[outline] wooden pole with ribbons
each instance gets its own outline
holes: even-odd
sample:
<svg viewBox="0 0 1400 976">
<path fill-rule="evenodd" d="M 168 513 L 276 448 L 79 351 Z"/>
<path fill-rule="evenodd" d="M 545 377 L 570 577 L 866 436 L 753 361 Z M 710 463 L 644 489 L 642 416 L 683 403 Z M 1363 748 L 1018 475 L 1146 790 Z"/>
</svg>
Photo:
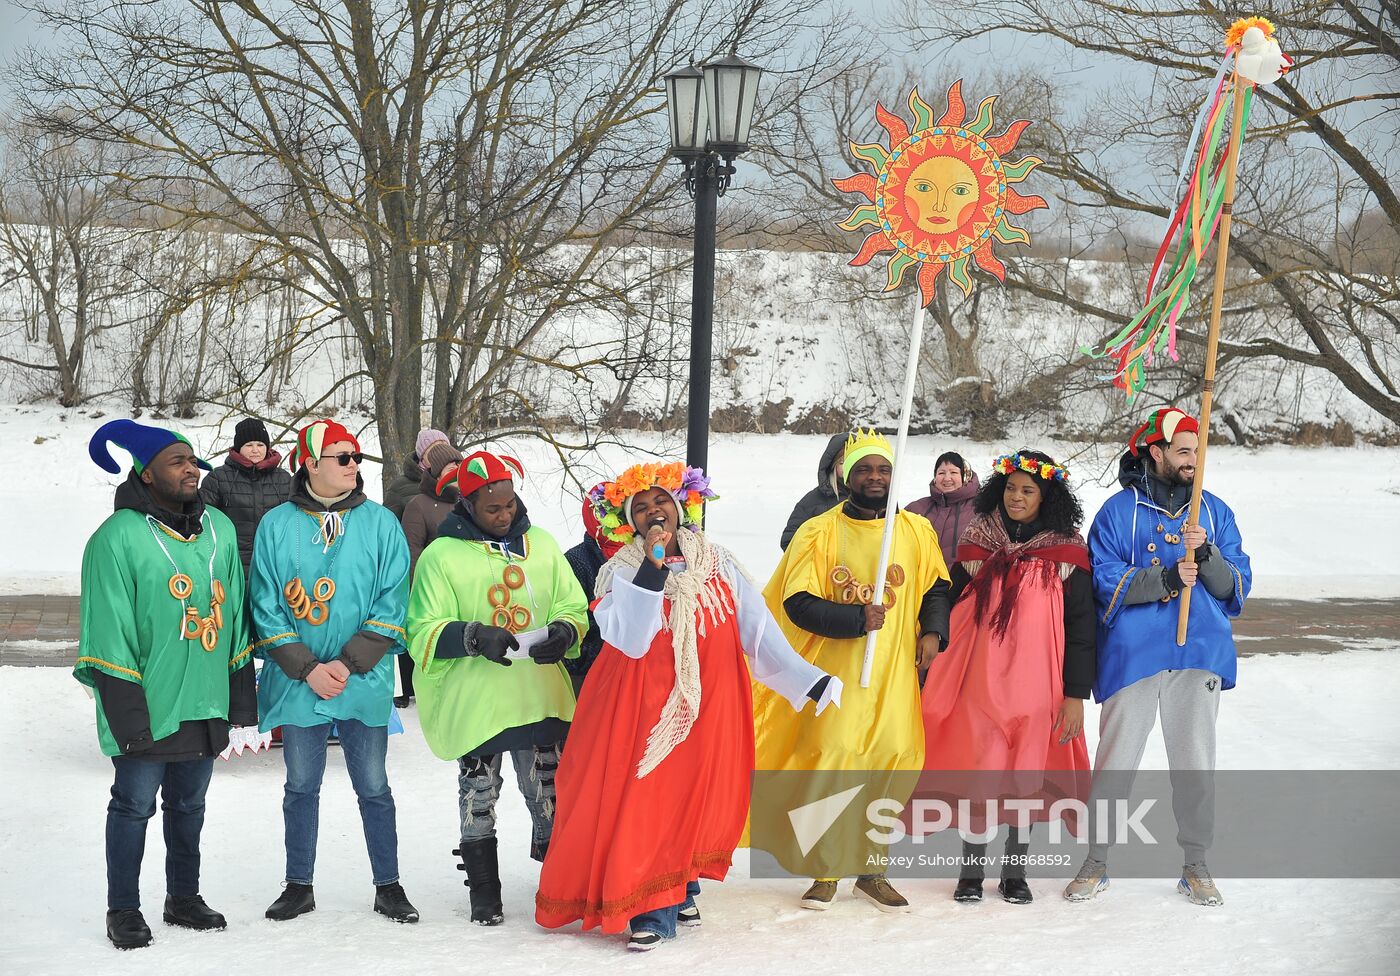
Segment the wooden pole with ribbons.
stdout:
<svg viewBox="0 0 1400 976">
<path fill-rule="evenodd" d="M 911 333 L 891 476 L 887 494 L 883 535 L 875 582 L 873 606 L 883 606 L 888 569 L 890 564 L 896 519 L 899 482 L 905 463 L 907 438 L 920 353 L 923 327 L 926 310 L 921 297 L 916 296 L 916 306 Z M 867 632 L 859 686 L 868 688 L 871 680 L 875 648 L 879 631 Z"/>
<path fill-rule="evenodd" d="M 1198 525 L 1202 498 L 1218 347 L 1219 342 L 1238 161 L 1242 139 L 1246 85 L 1252 84 L 1242 78 L 1237 70 L 1233 79 L 1232 127 L 1225 169 L 1224 201 L 1221 209 L 1214 274 L 1214 292 L 1208 332 L 1199 422 L 1198 448 L 1187 525 Z M 1192 588 L 1184 586 L 1180 594 L 1176 642 L 1179 647 L 1186 644 Z M 1185 562 L 1194 562 L 1194 552 L 1187 550 Z"/>
</svg>

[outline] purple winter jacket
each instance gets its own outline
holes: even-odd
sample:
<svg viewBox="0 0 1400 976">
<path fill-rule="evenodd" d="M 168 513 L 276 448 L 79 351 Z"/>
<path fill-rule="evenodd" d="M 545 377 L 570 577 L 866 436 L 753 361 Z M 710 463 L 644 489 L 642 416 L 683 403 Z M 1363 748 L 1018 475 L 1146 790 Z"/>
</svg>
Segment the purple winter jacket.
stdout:
<svg viewBox="0 0 1400 976">
<path fill-rule="evenodd" d="M 975 497 L 980 489 L 980 483 L 977 475 L 974 471 L 967 482 L 952 492 L 945 494 L 937 490 L 931 480 L 929 487 L 930 494 L 911 503 L 906 507 L 906 511 L 927 517 L 936 532 L 945 563 L 951 571 L 955 558 L 956 549 L 962 532 L 973 519 Z"/>
</svg>

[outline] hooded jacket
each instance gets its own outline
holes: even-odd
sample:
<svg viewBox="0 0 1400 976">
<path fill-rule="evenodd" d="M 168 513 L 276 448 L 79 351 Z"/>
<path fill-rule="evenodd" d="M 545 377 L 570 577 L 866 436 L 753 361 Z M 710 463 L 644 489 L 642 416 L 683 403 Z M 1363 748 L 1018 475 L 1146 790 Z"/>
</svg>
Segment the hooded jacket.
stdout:
<svg viewBox="0 0 1400 976">
<path fill-rule="evenodd" d="M 401 520 L 408 502 L 419 493 L 421 480 L 423 473 L 417 453 L 412 451 L 403 461 L 401 474 L 392 481 L 384 492 L 384 506 L 397 518 Z"/>
<path fill-rule="evenodd" d="M 80 645 L 74 676 L 95 690 L 103 753 L 164 761 L 181 761 L 218 755 L 227 745 L 230 723 L 245 727 L 258 721 L 243 597 L 244 579 L 236 557 L 234 526 L 219 511 L 207 510 L 198 496 L 177 514 L 158 506 L 148 486 L 133 471 L 115 493 L 114 513 L 91 538 L 84 553 Z M 173 559 L 195 584 L 189 603 L 203 613 L 210 613 L 209 552 L 213 552 L 212 575 L 224 584 L 228 597 L 222 609 L 224 622 L 213 654 L 179 637 L 182 611 L 181 603 L 166 592 Z M 165 540 L 165 552 L 151 534 L 150 518 L 189 541 Z M 200 538 L 209 526 L 209 540 Z"/>
<path fill-rule="evenodd" d="M 835 461 L 841 453 L 849 435 L 843 432 L 832 436 L 822 454 L 818 466 L 816 487 L 805 494 L 796 504 L 780 536 L 780 548 L 785 551 L 799 528 L 809 519 L 826 512 L 848 497 L 849 493 L 843 479 L 837 479 L 837 487 L 833 489 L 832 474 Z"/>
<path fill-rule="evenodd" d="M 938 489 L 932 480 L 929 484 L 929 495 L 912 502 L 906 509 L 911 513 L 925 516 L 934 527 L 946 565 L 952 567 L 956 560 L 956 551 L 962 532 L 974 517 L 975 498 L 981 487 L 977 474 L 973 471 L 968 481 L 952 492 L 944 493 Z"/>
<path fill-rule="evenodd" d="M 231 519 L 237 532 L 239 553 L 246 577 L 250 568 L 256 529 L 265 514 L 290 498 L 292 475 L 280 467 L 283 455 L 271 450 L 265 459 L 255 465 L 237 451 L 230 449 L 223 465 L 204 478 L 200 488 L 200 496 L 205 504 L 221 511 Z"/>
<path fill-rule="evenodd" d="M 1165 670 L 1201 669 L 1220 676 L 1222 691 L 1235 687 L 1236 655 L 1230 619 L 1239 615 L 1252 584 L 1250 565 L 1232 510 L 1211 492 L 1203 492 L 1200 524 L 1206 531 L 1208 543 L 1195 553 L 1201 572 L 1191 600 L 1186 645 L 1176 646 L 1180 588 L 1174 577 L 1175 565 L 1187 555 L 1180 533 L 1189 517 L 1189 487 L 1167 485 L 1151 476 L 1145 458 L 1128 454 L 1120 461 L 1120 491 L 1109 498 L 1096 515 L 1088 536 L 1098 621 L 1096 699 L 1100 703 L 1135 682 Z"/>
</svg>

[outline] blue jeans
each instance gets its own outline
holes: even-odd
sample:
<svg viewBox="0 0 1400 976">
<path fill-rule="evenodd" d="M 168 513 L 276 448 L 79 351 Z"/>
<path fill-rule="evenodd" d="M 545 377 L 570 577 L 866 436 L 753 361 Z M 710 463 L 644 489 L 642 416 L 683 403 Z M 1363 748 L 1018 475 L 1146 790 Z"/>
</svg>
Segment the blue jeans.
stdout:
<svg viewBox="0 0 1400 976">
<path fill-rule="evenodd" d="M 691 880 L 686 887 L 686 899 L 679 904 L 653 910 L 634 917 L 629 921 L 632 934 L 647 932 L 657 934 L 663 938 L 670 939 L 676 937 L 678 911 L 693 907 L 700 888 L 699 880 Z"/>
<path fill-rule="evenodd" d="M 213 758 L 168 762 L 122 756 L 112 758 L 115 774 L 106 822 L 106 851 L 109 910 L 140 909 L 139 883 L 148 821 L 154 815 L 157 789 L 161 792 L 166 853 L 166 881 L 168 895 L 194 895 L 199 893 L 200 852 L 199 845 L 205 811 L 205 797 L 212 774 Z"/>
<path fill-rule="evenodd" d="M 388 732 L 386 727 L 368 726 L 354 720 L 341 720 L 335 723 L 350 779 L 358 800 L 374 884 L 381 885 L 398 881 L 396 809 L 385 771 Z M 282 726 L 283 755 L 287 771 L 283 804 L 286 856 L 286 881 L 312 884 L 319 823 L 319 795 L 325 769 L 327 745 L 331 723 L 304 728 L 287 725 Z"/>
</svg>

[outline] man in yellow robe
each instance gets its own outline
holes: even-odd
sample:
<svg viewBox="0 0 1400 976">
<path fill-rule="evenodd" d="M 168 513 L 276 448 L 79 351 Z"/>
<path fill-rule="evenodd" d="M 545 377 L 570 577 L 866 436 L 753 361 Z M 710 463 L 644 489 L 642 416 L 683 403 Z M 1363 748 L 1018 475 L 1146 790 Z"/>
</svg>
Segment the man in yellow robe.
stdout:
<svg viewBox="0 0 1400 976">
<path fill-rule="evenodd" d="M 902 803 L 912 791 L 924 761 L 924 734 L 920 704 L 919 675 L 947 642 L 949 577 L 936 534 L 927 519 L 897 511 L 884 605 L 874 606 L 874 589 L 895 457 L 887 440 L 877 433 L 856 431 L 845 447 L 845 474 L 851 497 L 843 504 L 807 521 L 797 532 L 763 594 L 789 643 L 803 658 L 841 679 L 846 692 L 841 707 L 818 716 L 794 713 L 782 699 L 755 685 L 756 764 L 764 792 L 756 788 L 754 807 L 755 846 L 766 847 L 762 826 L 806 803 L 841 789 L 834 777 L 765 777 L 765 771 L 826 770 L 860 771 L 860 776 L 841 778 L 841 785 L 863 784 L 867 787 L 857 798 L 862 809 L 877 791 Z M 791 871 L 793 864 L 818 865 L 837 874 L 859 865 L 855 890 L 884 911 L 908 911 L 908 903 L 890 884 L 881 868 L 882 847 L 865 838 L 863 818 L 859 828 L 825 835 L 815 861 L 808 851 L 769 849 Z M 802 898 L 803 907 L 824 911 L 836 897 L 837 879 L 819 876 Z M 867 634 L 877 633 L 869 688 L 859 686 Z"/>
</svg>

